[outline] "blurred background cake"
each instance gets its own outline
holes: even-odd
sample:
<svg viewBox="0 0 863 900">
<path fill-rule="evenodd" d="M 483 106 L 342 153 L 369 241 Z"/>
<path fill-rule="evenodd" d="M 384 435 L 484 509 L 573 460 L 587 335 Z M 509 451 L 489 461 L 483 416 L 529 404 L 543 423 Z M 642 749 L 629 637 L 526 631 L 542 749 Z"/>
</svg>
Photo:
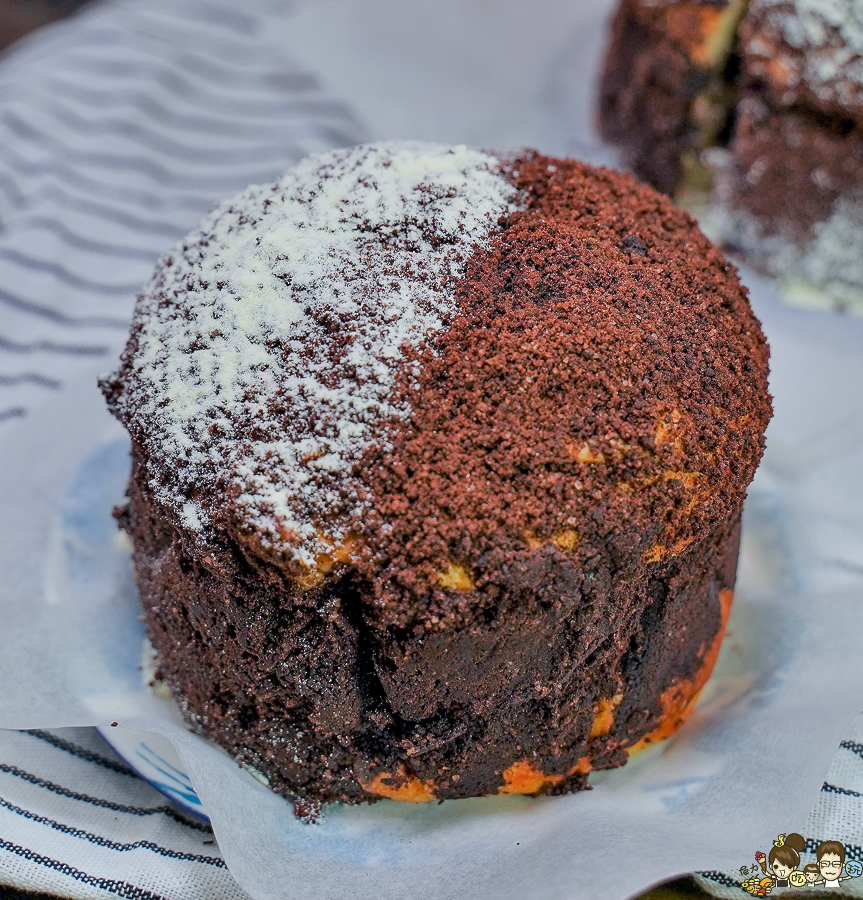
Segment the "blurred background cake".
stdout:
<svg viewBox="0 0 863 900">
<path fill-rule="evenodd" d="M 712 234 L 767 272 L 780 276 L 786 296 L 799 304 L 863 311 L 863 5 L 858 2 L 836 3 L 814 0 L 622 0 L 615 16 L 600 87 L 599 116 L 604 137 L 622 147 L 627 161 L 639 176 L 695 211 Z"/>
<path fill-rule="evenodd" d="M 733 268 L 703 236 L 689 215 L 629 175 L 529 153 L 507 159 L 461 147 L 394 141 L 311 156 L 274 184 L 254 187 L 221 205 L 161 262 L 137 304 L 132 331 L 118 371 L 102 381 L 108 404 L 133 437 L 133 466 L 128 505 L 117 514 L 132 538 L 136 576 L 160 670 L 189 720 L 305 809 L 321 801 L 426 800 L 508 793 L 556 793 L 584 788 L 590 770 L 622 765 L 630 750 L 670 735 L 686 717 L 715 662 L 731 602 L 743 499 L 761 456 L 769 409 L 766 343 Z"/>
</svg>

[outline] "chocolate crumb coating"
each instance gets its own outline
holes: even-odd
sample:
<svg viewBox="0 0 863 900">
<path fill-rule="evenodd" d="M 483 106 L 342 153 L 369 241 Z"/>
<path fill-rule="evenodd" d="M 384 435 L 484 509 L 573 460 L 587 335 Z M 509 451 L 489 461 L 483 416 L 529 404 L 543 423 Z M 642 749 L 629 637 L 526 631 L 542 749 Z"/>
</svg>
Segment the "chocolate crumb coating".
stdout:
<svg viewBox="0 0 863 900">
<path fill-rule="evenodd" d="M 671 202 L 624 174 L 529 153 L 499 163 L 499 177 L 513 188 L 512 202 L 465 257 L 459 276 L 445 281 L 454 301 L 436 328 L 401 346 L 392 371 L 386 408 L 405 412 L 375 417 L 344 482 L 361 507 L 339 506 L 340 520 L 318 522 L 322 534 L 339 530 L 329 549 L 303 564 L 296 550 L 274 548 L 222 480 L 203 478 L 176 501 L 166 490 L 164 449 L 142 423 L 143 332 L 149 307 L 142 301 L 121 369 L 103 384 L 110 406 L 132 433 L 134 452 L 128 504 L 117 515 L 132 538 L 135 570 L 149 631 L 165 678 L 188 718 L 307 813 L 317 802 L 392 799 L 419 801 L 505 793 L 560 793 L 585 788 L 590 770 L 622 765 L 630 750 L 670 734 L 688 714 L 716 659 L 732 597 L 743 499 L 763 451 L 763 434 L 771 413 L 767 382 L 768 348 L 733 268 Z M 169 303 L 195 302 L 192 287 L 174 289 Z"/>
</svg>

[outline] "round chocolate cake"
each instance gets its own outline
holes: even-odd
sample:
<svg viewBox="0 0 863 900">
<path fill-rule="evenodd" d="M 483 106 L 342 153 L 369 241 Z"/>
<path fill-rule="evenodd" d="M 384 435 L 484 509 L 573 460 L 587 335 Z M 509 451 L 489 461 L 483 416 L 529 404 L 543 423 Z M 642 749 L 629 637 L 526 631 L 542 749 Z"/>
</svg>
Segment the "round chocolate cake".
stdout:
<svg viewBox="0 0 863 900">
<path fill-rule="evenodd" d="M 274 184 L 254 187 L 220 206 L 161 262 L 137 304 L 132 333 L 117 373 L 102 380 L 110 408 L 131 433 L 134 457 L 128 505 L 117 513 L 132 540 L 136 576 L 161 673 L 190 721 L 299 805 L 389 798 L 413 801 L 510 793 L 558 793 L 584 788 L 590 770 L 622 765 L 631 749 L 670 735 L 690 710 L 715 661 L 732 599 L 742 503 L 761 455 L 771 407 L 767 387 L 767 345 L 733 269 L 672 202 L 624 174 L 531 153 L 504 159 L 462 147 L 396 142 L 337 151 L 307 159 Z"/>
</svg>

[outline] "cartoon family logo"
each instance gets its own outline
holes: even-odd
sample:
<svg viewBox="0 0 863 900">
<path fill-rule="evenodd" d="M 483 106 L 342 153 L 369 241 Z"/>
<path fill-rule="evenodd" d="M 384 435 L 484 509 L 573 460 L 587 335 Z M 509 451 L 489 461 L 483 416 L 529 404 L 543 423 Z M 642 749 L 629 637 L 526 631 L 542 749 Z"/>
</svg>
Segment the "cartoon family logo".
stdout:
<svg viewBox="0 0 863 900">
<path fill-rule="evenodd" d="M 743 890 L 751 895 L 764 896 L 771 893 L 774 888 L 838 888 L 842 882 L 863 875 L 863 864 L 854 860 L 846 861 L 845 845 L 837 841 L 824 841 L 816 847 L 816 863 L 810 863 L 800 869 L 800 855 L 805 847 L 805 839 L 797 833 L 779 834 L 767 856 L 759 850 L 755 855 L 757 866 L 741 866 L 740 875 L 749 876 L 742 883 Z"/>
</svg>

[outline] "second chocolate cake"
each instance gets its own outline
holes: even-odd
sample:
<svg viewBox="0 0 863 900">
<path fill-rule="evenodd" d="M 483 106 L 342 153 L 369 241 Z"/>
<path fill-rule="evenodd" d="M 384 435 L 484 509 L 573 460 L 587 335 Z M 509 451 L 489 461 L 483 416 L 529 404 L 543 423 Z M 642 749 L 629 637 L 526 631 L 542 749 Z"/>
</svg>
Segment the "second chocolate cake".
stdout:
<svg viewBox="0 0 863 900">
<path fill-rule="evenodd" d="M 255 187 L 222 205 L 162 261 L 139 301 L 120 369 L 102 383 L 111 408 L 131 433 L 134 451 L 128 505 L 117 514 L 132 538 L 136 576 L 161 672 L 190 721 L 306 810 L 311 803 L 389 798 L 417 801 L 505 793 L 557 793 L 584 788 L 590 770 L 621 765 L 632 748 L 667 736 L 685 719 L 714 664 L 732 599 L 742 503 L 761 454 L 768 419 L 767 346 L 734 271 L 683 211 L 626 175 L 531 153 L 507 160 L 461 147 L 394 142 L 329 153 L 306 160 L 275 184 Z"/>
<path fill-rule="evenodd" d="M 782 280 L 785 294 L 795 302 L 863 312 L 863 114 L 863 3 L 813 0 L 622 0 L 615 17 L 600 90 L 599 111 L 602 130 L 608 139 L 622 146 L 627 160 L 639 176 L 700 213 L 719 239 Z"/>
</svg>

